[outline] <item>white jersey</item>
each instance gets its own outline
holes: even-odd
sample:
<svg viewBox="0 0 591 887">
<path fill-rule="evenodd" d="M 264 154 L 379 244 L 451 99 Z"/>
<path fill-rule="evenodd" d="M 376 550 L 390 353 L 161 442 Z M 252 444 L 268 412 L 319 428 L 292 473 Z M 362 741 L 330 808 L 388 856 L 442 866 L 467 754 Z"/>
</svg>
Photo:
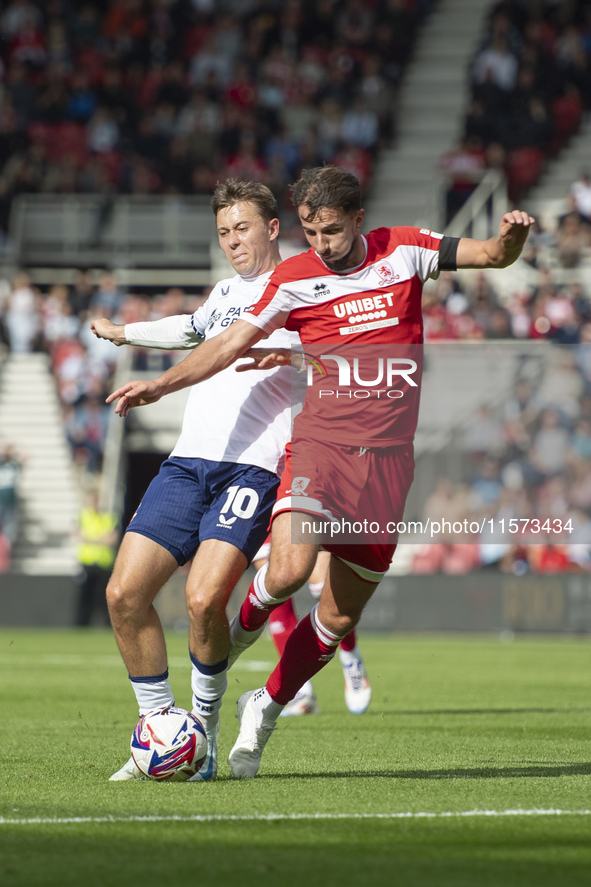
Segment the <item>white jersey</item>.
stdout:
<svg viewBox="0 0 591 887">
<path fill-rule="evenodd" d="M 234 367 L 249 360 L 240 360 L 216 375 L 192 387 L 185 411 L 181 434 L 171 454 L 177 457 L 202 458 L 218 462 L 230 462 L 255 465 L 276 473 L 290 435 L 292 369 L 288 366 L 265 371 L 237 373 Z M 241 316 L 255 302 L 271 272 L 248 281 L 237 275 L 217 283 L 205 304 L 193 314 L 164 318 L 158 321 L 126 324 L 125 337 L 130 344 L 171 349 L 193 349 L 201 340 L 213 338 Z M 265 340 L 264 347 L 289 348 L 300 343 L 297 333 L 279 329 Z"/>
</svg>

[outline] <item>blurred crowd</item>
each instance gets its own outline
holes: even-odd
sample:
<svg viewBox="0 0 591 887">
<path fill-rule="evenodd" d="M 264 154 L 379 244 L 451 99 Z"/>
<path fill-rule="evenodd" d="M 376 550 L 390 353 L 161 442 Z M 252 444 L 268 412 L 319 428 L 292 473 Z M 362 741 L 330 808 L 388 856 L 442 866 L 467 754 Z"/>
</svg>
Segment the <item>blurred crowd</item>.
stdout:
<svg viewBox="0 0 591 887">
<path fill-rule="evenodd" d="M 548 158 L 556 156 L 580 126 L 585 113 L 591 112 L 591 0 L 567 0 L 563 3 L 545 0 L 502 0 L 494 3 L 470 70 L 471 102 L 466 115 L 462 140 L 455 149 L 442 157 L 441 166 L 449 179 L 447 199 L 447 217 L 451 220 L 487 169 L 500 169 L 506 174 L 510 200 L 519 202 L 527 189 L 537 182 Z"/>
<path fill-rule="evenodd" d="M 281 200 L 283 232 L 288 235 L 293 218 L 287 187 L 303 167 L 328 162 L 349 168 L 367 189 L 377 149 L 394 134 L 397 89 L 418 28 L 436 0 L 141 0 L 108 0 L 76 3 L 72 0 L 12 0 L 0 13 L 0 235 L 6 234 L 12 198 L 30 192 L 210 194 L 214 182 L 231 174 L 267 183 Z M 469 469 L 461 480 L 444 478 L 425 509 L 460 514 L 578 515 L 576 524 L 585 528 L 591 519 L 591 485 L 583 468 L 591 430 L 591 296 L 581 278 L 567 282 L 555 269 L 577 269 L 591 257 L 591 176 L 583 169 L 553 230 L 536 225 L 523 256 L 531 271 L 529 283 L 509 294 L 496 292 L 491 276 L 464 278 L 444 272 L 424 296 L 426 341 L 539 339 L 565 346 L 574 363 L 565 369 L 572 395 L 548 397 L 531 379 L 516 379 L 514 396 L 504 406 L 476 418 L 464 442 Z M 450 178 L 449 213 L 459 208 L 486 168 L 504 168 L 515 199 L 538 177 L 545 158 L 559 151 L 591 108 L 591 0 L 503 0 L 495 4 L 471 69 L 473 97 L 461 146 L 441 161 Z M 90 334 L 89 319 L 102 315 L 123 323 L 191 312 L 207 297 L 172 288 L 156 296 L 125 291 L 109 269 L 95 276 L 80 268 L 72 284 L 37 288 L 25 272 L 0 282 L 0 352 L 45 350 L 50 356 L 74 459 L 84 477 L 100 473 L 110 410 L 103 401 L 111 386 L 118 350 Z M 516 545 L 514 540 L 462 545 L 445 538 L 416 553 L 414 570 L 458 572 L 488 563 L 510 571 L 589 568 L 588 545 Z M 136 349 L 135 368 L 160 371 L 172 358 Z"/>
<path fill-rule="evenodd" d="M 11 0 L 0 16 L 0 231 L 6 233 L 11 203 L 16 195 L 29 192 L 54 193 L 209 194 L 217 179 L 233 175 L 266 182 L 277 194 L 288 213 L 287 185 L 296 179 L 301 168 L 329 162 L 351 168 L 365 187 L 369 183 L 376 149 L 392 132 L 396 92 L 402 71 L 410 57 L 417 30 L 433 0 L 120 0 Z"/>
<path fill-rule="evenodd" d="M 180 288 L 171 288 L 161 295 L 153 297 L 123 292 L 114 273 L 105 270 L 95 281 L 85 269 L 78 271 L 72 286 L 57 284 L 43 291 L 33 285 L 25 273 L 16 274 L 11 286 L 5 281 L 0 281 L 0 336 L 13 353 L 44 351 L 49 355 L 62 408 L 63 422 L 76 464 L 89 483 L 100 472 L 110 410 L 104 401 L 112 386 L 119 350 L 109 342 L 97 339 L 90 330 L 90 319 L 98 317 L 107 317 L 125 323 L 193 312 L 205 300 L 206 295 L 190 297 Z M 151 369 L 160 371 L 170 364 L 171 355 L 134 348 L 134 368 L 138 370 Z"/>
<path fill-rule="evenodd" d="M 450 273 L 442 273 L 436 284 L 428 289 L 424 295 L 423 308 L 426 341 L 481 340 L 522 340 L 526 339 L 545 340 L 565 345 L 591 341 L 591 304 L 589 288 L 580 278 L 562 283 L 557 266 L 551 260 L 537 268 L 528 284 L 503 295 L 495 289 L 494 280 L 490 275 L 480 273 L 468 281 Z"/>
<path fill-rule="evenodd" d="M 411 567 L 414 573 L 444 572 L 458 575 L 485 566 L 520 575 L 529 572 L 591 572 L 591 346 L 583 344 L 540 350 L 520 365 L 512 390 L 499 405 L 481 407 L 454 444 L 462 453 L 463 476 L 459 478 L 440 477 L 435 489 L 424 504 L 423 521 L 447 522 L 434 543 L 416 546 Z M 476 532 L 465 532 L 467 520 Z"/>
</svg>

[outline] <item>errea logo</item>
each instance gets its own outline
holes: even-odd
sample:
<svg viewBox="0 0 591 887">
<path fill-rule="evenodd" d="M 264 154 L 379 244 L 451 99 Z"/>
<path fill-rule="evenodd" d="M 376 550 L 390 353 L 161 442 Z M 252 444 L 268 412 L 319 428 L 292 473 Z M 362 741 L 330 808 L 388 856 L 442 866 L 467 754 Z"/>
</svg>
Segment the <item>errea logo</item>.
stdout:
<svg viewBox="0 0 591 887">
<path fill-rule="evenodd" d="M 325 283 L 319 283 L 314 286 L 314 290 L 313 295 L 317 298 L 324 296 L 330 295 L 330 290 Z"/>
</svg>

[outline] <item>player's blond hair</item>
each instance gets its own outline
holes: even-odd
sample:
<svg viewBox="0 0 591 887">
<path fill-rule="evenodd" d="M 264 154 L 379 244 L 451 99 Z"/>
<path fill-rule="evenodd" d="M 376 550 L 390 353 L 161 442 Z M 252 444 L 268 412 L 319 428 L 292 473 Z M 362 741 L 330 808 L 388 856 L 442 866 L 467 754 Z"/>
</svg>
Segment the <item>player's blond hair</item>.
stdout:
<svg viewBox="0 0 591 887">
<path fill-rule="evenodd" d="M 226 209 L 240 202 L 246 202 L 255 206 L 262 219 L 267 223 L 278 217 L 278 208 L 276 199 L 268 187 L 260 183 L 245 181 L 235 178 L 230 178 L 223 182 L 218 182 L 215 188 L 211 202 L 213 211 L 216 216 L 221 209 Z"/>
</svg>

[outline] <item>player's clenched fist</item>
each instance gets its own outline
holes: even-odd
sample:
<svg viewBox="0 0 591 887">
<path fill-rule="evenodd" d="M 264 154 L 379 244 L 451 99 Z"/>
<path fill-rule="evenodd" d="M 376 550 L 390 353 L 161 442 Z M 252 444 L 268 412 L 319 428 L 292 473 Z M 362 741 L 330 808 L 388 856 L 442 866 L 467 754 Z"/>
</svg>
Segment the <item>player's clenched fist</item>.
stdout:
<svg viewBox="0 0 591 887">
<path fill-rule="evenodd" d="M 115 324 L 105 318 L 97 318 L 92 320 L 90 326 L 91 330 L 97 338 L 109 340 L 118 346 L 128 343 L 125 337 L 125 326 L 122 324 Z"/>
<path fill-rule="evenodd" d="M 499 235 L 507 246 L 517 247 L 521 247 L 525 242 L 529 233 L 529 229 L 535 222 L 534 218 L 524 211 L 515 210 L 504 214 L 499 227 Z"/>
</svg>

